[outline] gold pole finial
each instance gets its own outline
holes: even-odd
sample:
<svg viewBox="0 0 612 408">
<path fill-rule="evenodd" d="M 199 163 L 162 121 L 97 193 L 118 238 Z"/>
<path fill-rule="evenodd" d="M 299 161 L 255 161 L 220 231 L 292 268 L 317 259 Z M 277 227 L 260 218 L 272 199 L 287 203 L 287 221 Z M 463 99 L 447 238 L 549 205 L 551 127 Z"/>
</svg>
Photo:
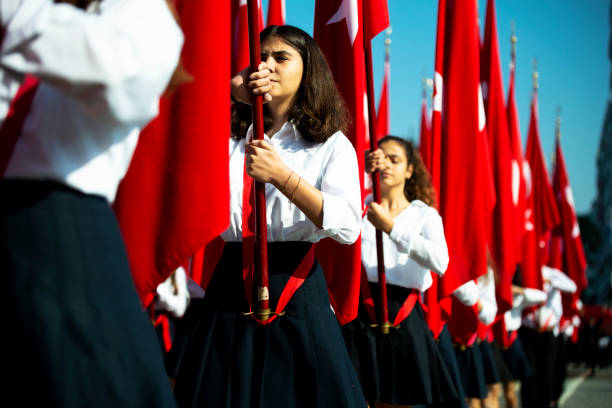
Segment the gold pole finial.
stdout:
<svg viewBox="0 0 612 408">
<path fill-rule="evenodd" d="M 385 54 L 387 58 L 390 54 L 390 48 L 391 42 L 392 42 L 390 37 L 392 32 L 392 29 L 390 25 L 385 31 L 386 37 L 384 42 L 385 46 Z"/>
<path fill-rule="evenodd" d="M 514 20 L 511 20 L 511 59 L 513 64 L 515 64 L 516 56 L 516 45 L 518 41 L 518 39 L 516 35 L 516 29 Z"/>
</svg>

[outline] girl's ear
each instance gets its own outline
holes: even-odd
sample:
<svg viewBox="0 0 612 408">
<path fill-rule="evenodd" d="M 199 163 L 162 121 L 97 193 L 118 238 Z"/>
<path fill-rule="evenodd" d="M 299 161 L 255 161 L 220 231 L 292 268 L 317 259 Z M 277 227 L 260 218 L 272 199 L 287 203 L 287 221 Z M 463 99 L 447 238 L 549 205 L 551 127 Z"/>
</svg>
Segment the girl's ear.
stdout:
<svg viewBox="0 0 612 408">
<path fill-rule="evenodd" d="M 411 163 L 410 165 L 408 165 L 406 172 L 406 179 L 410 179 L 412 177 L 414 169 L 414 167 Z"/>
</svg>

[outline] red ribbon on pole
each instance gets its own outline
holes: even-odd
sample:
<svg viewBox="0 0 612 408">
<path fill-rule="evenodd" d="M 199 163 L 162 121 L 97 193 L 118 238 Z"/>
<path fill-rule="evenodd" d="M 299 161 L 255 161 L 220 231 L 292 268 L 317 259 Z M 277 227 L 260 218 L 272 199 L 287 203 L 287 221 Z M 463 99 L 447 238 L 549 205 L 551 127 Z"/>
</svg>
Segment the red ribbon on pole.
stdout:
<svg viewBox="0 0 612 408">
<path fill-rule="evenodd" d="M 379 289 L 378 324 L 382 333 L 387 335 L 390 326 L 388 314 L 388 304 L 387 299 L 386 276 L 384 262 L 384 257 L 382 235 L 382 231 L 377 229 L 376 234 L 377 258 Z M 372 151 L 376 150 L 378 146 L 377 140 L 375 100 L 373 81 L 372 58 L 371 41 L 368 36 L 364 36 L 365 67 L 367 86 L 368 115 L 369 119 L 370 149 Z M 374 202 L 381 203 L 380 188 L 380 181 L 379 172 L 375 171 L 372 175 L 372 187 Z M 364 28 L 368 20 L 364 17 Z M 365 3 L 363 9 L 366 10 Z"/>
<path fill-rule="evenodd" d="M 265 183 L 255 181 L 255 205 L 256 217 L 255 250 L 254 258 L 257 308 L 256 306 L 255 316 L 258 320 L 266 321 L 270 315 L 268 267 L 266 207 L 265 194 Z M 259 35 L 260 31 L 259 12 L 259 0 L 247 0 L 248 16 L 250 61 L 251 72 L 256 72 L 261 61 L 260 42 Z M 251 99 L 254 140 L 264 140 L 263 115 L 263 95 L 252 95 Z"/>
</svg>

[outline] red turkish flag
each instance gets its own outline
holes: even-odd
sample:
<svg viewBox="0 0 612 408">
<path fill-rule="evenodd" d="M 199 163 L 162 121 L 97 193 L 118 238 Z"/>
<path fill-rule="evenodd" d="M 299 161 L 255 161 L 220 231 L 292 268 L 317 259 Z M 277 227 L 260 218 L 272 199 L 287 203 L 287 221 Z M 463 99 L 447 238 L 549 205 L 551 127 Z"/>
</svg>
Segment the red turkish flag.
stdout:
<svg viewBox="0 0 612 408">
<path fill-rule="evenodd" d="M 534 91 L 532 100 L 530 121 L 526 154 L 526 165 L 523 169 L 526 185 L 525 233 L 523 245 L 522 277 L 524 287 L 542 289 L 542 281 L 541 266 L 547 264 L 548 252 L 548 240 L 552 229 L 559 224 L 560 220 L 554 195 L 549 180 L 539 135 L 538 124 L 537 91 Z"/>
<path fill-rule="evenodd" d="M 446 0 L 439 0 L 438 7 L 438 15 L 435 62 L 434 67 L 434 80 L 431 123 L 428 138 L 430 143 L 423 143 L 423 139 L 421 139 L 421 153 L 426 166 L 430 172 L 434 189 L 436 193 L 436 202 L 439 204 L 440 171 L 442 119 L 443 75 L 444 63 L 444 51 L 446 24 Z M 444 326 L 445 322 L 445 317 L 438 301 L 439 285 L 439 279 L 437 274 L 431 272 L 432 278 L 432 284 L 425 294 L 425 301 L 427 308 L 425 315 L 425 319 L 435 338 L 437 338 Z M 450 309 L 451 302 L 447 300 L 447 304 Z"/>
<path fill-rule="evenodd" d="M 269 0 L 267 20 L 267 26 L 276 25 L 286 25 L 286 17 L 285 0 Z"/>
<path fill-rule="evenodd" d="M 577 285 L 577 294 L 581 293 L 587 286 L 586 273 L 587 265 L 578 222 L 575 212 L 573 194 L 571 188 L 559 136 L 556 140 L 555 167 L 553 174 L 553 188 L 557 201 L 560 212 L 563 247 L 562 269 Z"/>
<path fill-rule="evenodd" d="M 423 97 L 421 109 L 420 126 L 420 136 L 419 149 L 421 157 L 423 161 L 424 166 L 429 170 L 430 169 L 431 151 L 431 132 L 428 118 L 426 101 Z"/>
<path fill-rule="evenodd" d="M 512 171 L 511 150 L 504 96 L 495 12 L 494 0 L 488 0 L 485 29 L 485 39 L 482 51 L 481 72 L 481 77 L 492 167 L 497 200 L 493 212 L 489 230 L 489 236 L 488 243 L 491 256 L 496 266 L 499 277 L 496 287 L 496 298 L 498 306 L 498 314 L 502 314 L 512 307 L 511 283 L 515 271 L 517 259 L 515 245 L 514 208 L 512 202 Z"/>
<path fill-rule="evenodd" d="M 248 29 L 248 21 L 247 0 L 232 0 L 231 6 L 231 14 L 232 28 L 231 35 L 232 41 L 231 45 L 232 53 L 232 63 L 231 74 L 235 75 L 250 65 Z M 259 8 L 259 26 L 262 31 L 264 26 L 263 14 L 260 0 L 257 0 Z M 215 16 L 212 20 L 218 18 L 218 14 L 214 13 L 210 16 Z"/>
<path fill-rule="evenodd" d="M 225 2 L 180 0 L 176 3 L 185 37 L 182 59 L 185 69 L 195 78 L 192 82 L 184 84 L 170 97 L 162 99 L 159 116 L 143 130 L 128 172 L 120 185 L 114 206 L 126 245 L 130 263 L 138 293 L 146 304 L 150 302 L 158 284 L 203 246 L 227 228 L 229 221 L 229 162 L 228 139 L 230 132 L 230 90 L 228 83 L 230 76 L 230 4 Z M 215 64 L 201 64 L 211 55 L 215 55 Z"/>
<path fill-rule="evenodd" d="M 388 54 L 385 59 L 384 68 L 384 76 L 379 103 L 376 121 L 377 136 L 377 140 L 389 134 L 390 132 L 389 107 L 389 94 L 390 72 L 390 64 Z"/>
<path fill-rule="evenodd" d="M 507 112 L 511 152 L 512 168 L 512 202 L 514 210 L 514 228 L 516 255 L 517 262 L 521 262 L 523 255 L 522 251 L 523 245 L 523 237 L 525 233 L 525 180 L 523 174 L 524 163 L 519 121 L 515 98 L 515 62 L 513 57 L 510 67 L 510 75 L 507 105 Z"/>
<path fill-rule="evenodd" d="M 355 0 L 316 0 L 315 5 L 314 38 L 324 53 L 333 74 L 336 83 L 354 120 L 347 136 L 356 150 L 359 169 L 359 175 L 363 193 L 363 180 L 366 124 L 364 118 L 365 72 L 363 32 L 361 28 L 362 2 Z M 317 257 L 325 273 L 330 293 L 330 300 L 341 325 L 356 318 L 359 302 L 359 287 L 361 272 L 361 239 L 352 245 L 342 245 L 328 238 L 317 243 Z"/>
<path fill-rule="evenodd" d="M 390 25 L 387 0 L 363 0 L 364 14 L 363 13 L 364 21 L 364 26 L 365 40 L 368 41 L 372 40 L 375 36 L 385 29 Z M 358 0 L 346 0 L 342 3 L 356 3 Z"/>
<path fill-rule="evenodd" d="M 439 286 L 439 299 L 448 296 L 462 284 L 485 273 L 487 265 L 487 221 L 495 201 L 490 169 L 485 117 L 480 90 L 480 64 L 479 55 L 480 45 L 478 33 L 476 3 L 472 1 L 462 2 L 453 2 L 446 12 L 447 24 L 444 54 L 444 82 L 440 182 L 440 213 L 443 220 L 450 258 L 449 266 Z"/>
</svg>

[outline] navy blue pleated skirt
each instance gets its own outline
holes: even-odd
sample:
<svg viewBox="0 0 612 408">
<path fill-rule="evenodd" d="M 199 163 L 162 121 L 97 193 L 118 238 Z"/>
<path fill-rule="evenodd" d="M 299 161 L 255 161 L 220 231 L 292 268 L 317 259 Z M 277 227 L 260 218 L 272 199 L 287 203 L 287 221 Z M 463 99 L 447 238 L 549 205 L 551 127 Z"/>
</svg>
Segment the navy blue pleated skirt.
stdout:
<svg viewBox="0 0 612 408">
<path fill-rule="evenodd" d="M 168 369 L 176 379 L 175 394 L 180 407 L 230 407 L 235 408 L 266 407 L 365 407 L 366 403 L 354 369 L 348 356 L 339 325 L 331 309 L 322 267 L 316 262 L 303 284 L 295 293 L 285 308 L 285 314 L 268 325 L 262 325 L 242 313 L 248 310 L 242 277 L 242 247 L 240 243 L 226 243 L 222 258 L 216 268 L 203 300 L 192 304 L 177 327 L 173 348 L 168 356 Z M 270 291 L 271 307 L 274 311 L 280 293 L 311 244 L 302 242 L 268 243 Z"/>
<path fill-rule="evenodd" d="M 382 335 L 378 327 L 370 327 L 369 317 L 362 306 L 358 319 L 344 326 L 343 331 L 352 361 L 357 370 L 368 400 L 400 405 L 433 404 L 458 400 L 458 393 L 454 386 L 452 378 L 443 360 L 437 345 L 424 319 L 422 307 L 417 302 L 411 312 L 398 328 L 391 328 L 389 334 Z M 387 285 L 389 319 L 393 320 L 409 293 L 409 289 L 393 285 Z M 378 295 L 378 284 L 370 283 L 373 296 Z"/>
<path fill-rule="evenodd" d="M 532 375 L 532 369 L 526 353 L 523 347 L 520 336 L 517 336 L 515 340 L 509 348 L 502 351 L 502 353 L 504 360 L 513 380 L 522 381 L 528 378 Z"/>
<path fill-rule="evenodd" d="M 479 345 L 482 357 L 485 377 L 485 381 L 487 385 L 493 384 L 501 382 L 501 378 L 496 365 L 494 353 L 493 349 L 494 345 L 490 342 L 484 340 L 479 343 Z"/>
<path fill-rule="evenodd" d="M 488 392 L 487 389 L 483 362 L 480 348 L 476 342 L 470 347 L 455 346 L 455 353 L 461 376 L 465 393 L 467 398 L 477 398 L 482 399 L 486 398 Z"/>
<path fill-rule="evenodd" d="M 55 182 L 1 180 L 0 185 L 0 265 L 3 279 L 0 296 L 4 316 L 3 331 L 7 347 L 4 351 L 3 368 L 6 377 L 2 382 L 3 398 L 16 401 L 23 406 L 94 407 L 176 407 L 163 365 L 163 361 L 153 328 L 137 297 L 118 225 L 109 204 L 104 198 L 81 193 Z"/>
<path fill-rule="evenodd" d="M 446 324 L 444 326 L 437 339 L 436 338 L 436 343 L 443 359 L 448 369 L 459 397 L 459 400 L 452 403 L 448 403 L 438 406 L 463 408 L 467 408 L 465 393 L 461 376 L 455 354 L 450 333 Z"/>
</svg>

